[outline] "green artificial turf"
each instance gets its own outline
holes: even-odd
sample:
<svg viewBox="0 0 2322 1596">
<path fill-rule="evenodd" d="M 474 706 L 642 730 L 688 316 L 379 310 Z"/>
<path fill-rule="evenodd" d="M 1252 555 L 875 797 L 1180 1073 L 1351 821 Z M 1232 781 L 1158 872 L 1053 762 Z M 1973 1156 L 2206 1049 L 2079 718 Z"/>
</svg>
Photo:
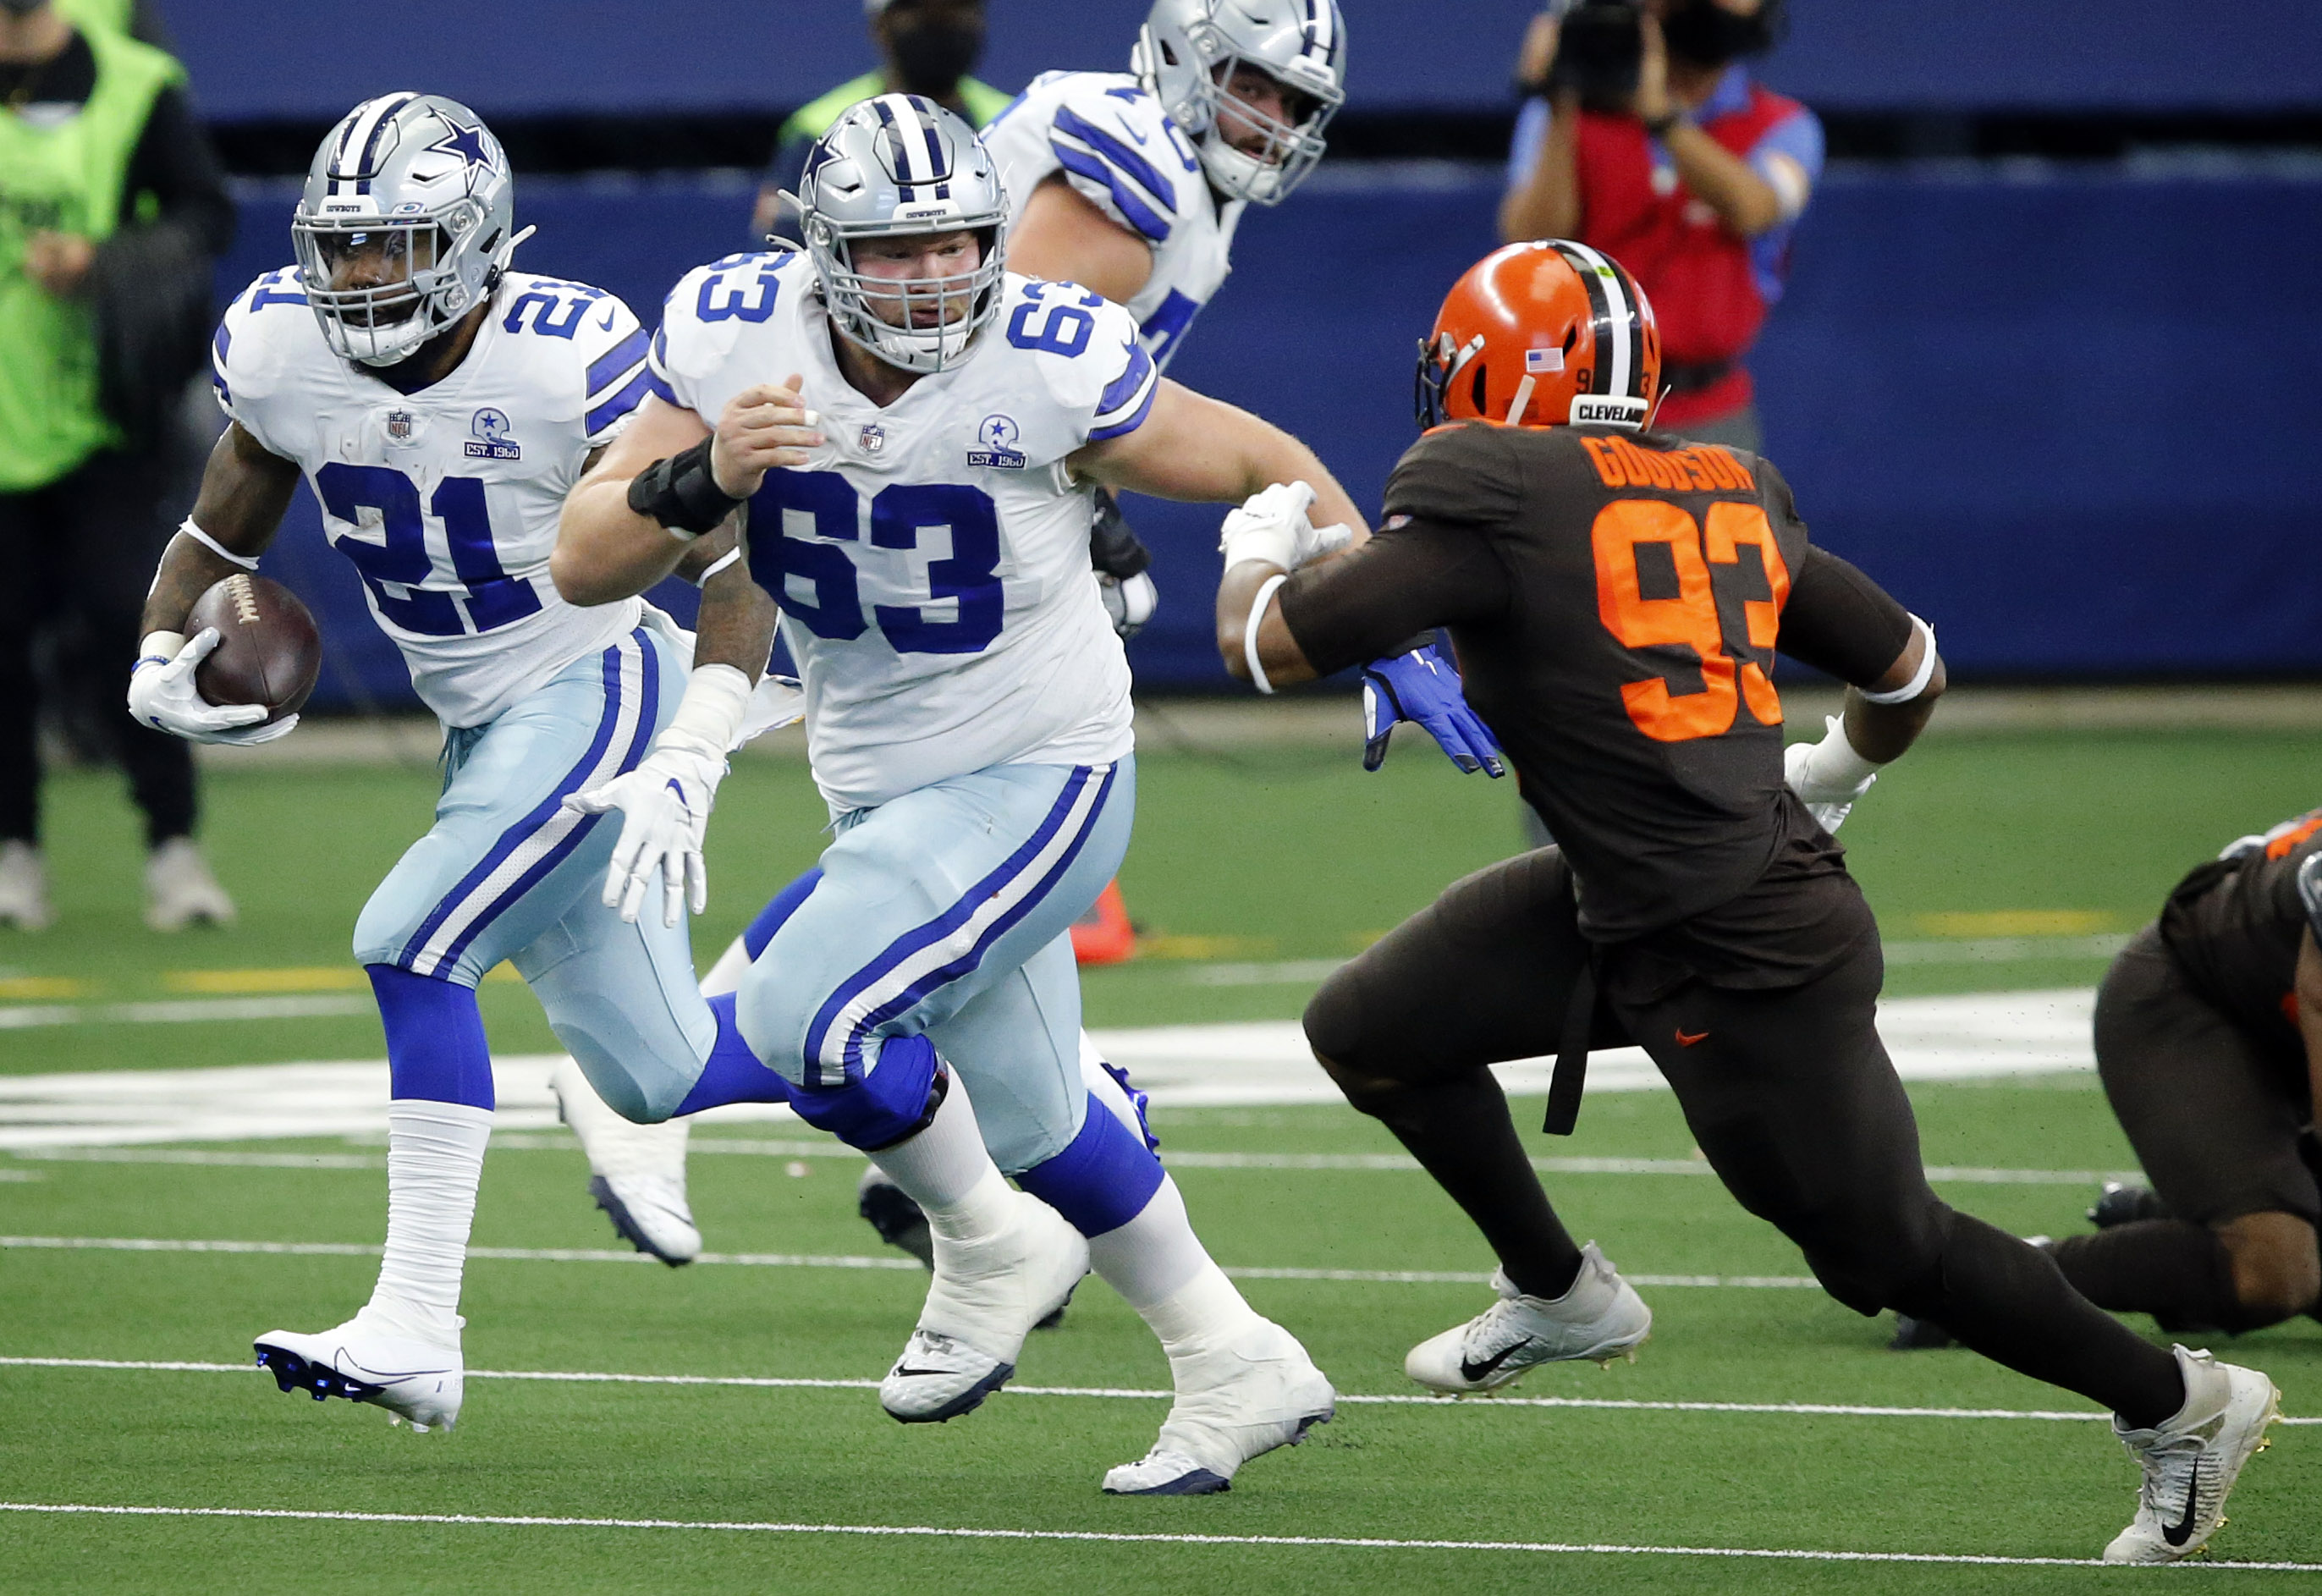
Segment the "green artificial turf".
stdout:
<svg viewBox="0 0 2322 1596">
<path fill-rule="evenodd" d="M 2089 1557 L 2127 1518 L 2135 1474 L 2099 1422 L 1352 1403 L 1307 1446 L 1254 1463 L 1225 1498 L 1160 1502 L 1102 1498 L 1101 1471 L 1142 1453 L 1163 1410 L 1151 1399 L 1007 1395 L 952 1426 L 896 1427 L 864 1390 L 472 1380 L 458 1431 L 416 1438 L 370 1409 L 283 1397 L 259 1374 L 0 1366 L 0 1501 L 731 1522 Z M 0 1513 L 0 1591 L 1930 1591 L 2311 1588 L 2312 1574 L 1784 1562 L 1467 1549 L 915 1538 L 754 1531 L 40 1516 Z M 110 779 L 73 774 L 50 784 L 49 844 L 61 923 L 42 935 L 0 935 L 0 1011 L 77 1004 L 78 1024 L 0 1027 L 0 1074 L 381 1056 L 368 1014 L 129 1024 L 115 1006 L 203 999 L 202 971 L 320 970 L 355 982 L 346 940 L 364 895 L 426 820 L 434 779 L 425 769 L 228 772 L 206 781 L 206 844 L 244 911 L 239 926 L 163 939 L 138 926 L 134 821 Z M 1152 955 L 1086 980 L 1095 1026 L 1294 1017 L 1325 965 L 1519 843 L 1513 794 L 1406 745 L 1378 776 L 1306 749 L 1147 756 L 1124 889 Z M 2020 929 L 2125 933 L 2148 917 L 2178 874 L 2226 840 L 2310 806 L 2322 738 L 2219 734 L 1957 737 L 1931 741 L 1880 781 L 1844 834 L 1890 943 L 1926 948 Z M 467 1275 L 471 1369 L 875 1380 L 908 1330 L 923 1280 L 910 1270 L 479 1258 Z M 1889 1354 L 1886 1330 L 1806 1288 L 1649 1287 L 1657 1327 L 1638 1363 L 1537 1371 L 1519 1396 L 2082 1410 L 2089 1405 L 1961 1354 Z M 376 1268 L 371 1257 L 0 1247 L 0 1356 L 240 1363 L 258 1330 L 328 1326 L 361 1304 Z M 310 1151 L 358 1167 L 271 1168 L 0 1157 L 0 1235 L 377 1245 L 384 1223 L 375 1144 L 252 1143 L 256 1153 Z M 1190 1165 L 1177 1176 L 1216 1255 L 1234 1268 L 1483 1272 L 1483 1245 L 1423 1175 L 1403 1171 Z M 1634 1275 L 1799 1277 L 1798 1254 L 1699 1174 L 1547 1174 L 1571 1224 Z M 2101 1172 L 2134 1164 L 2090 1079 L 2076 1076 L 1915 1089 L 1927 1160 L 1935 1165 Z M 1403 1352 L 1487 1300 L 1477 1284 L 1250 1278 L 1250 1300 L 1297 1332 L 1347 1393 L 1403 1393 Z M 718 1252 L 831 1257 L 879 1252 L 852 1210 L 855 1161 L 703 1152 L 692 1161 L 696 1209 Z M 746 762 L 727 783 L 711 834 L 712 908 L 695 933 L 704 960 L 815 853 L 822 811 L 801 767 Z M 559 1132 L 507 1135 L 489 1160 L 474 1240 L 482 1248 L 617 1249 L 584 1193 L 585 1164 Z M 2322 1560 L 2309 1506 L 2322 1482 L 2322 1427 L 2283 1427 L 2237 1491 L 2219 1558 Z M 1166 1382 L 1164 1360 L 1127 1308 L 1092 1281 L 1062 1328 L 1027 1346 L 1019 1384 L 1143 1390 Z M 1164 1109 L 1167 1154 L 1386 1154 L 1391 1141 L 1345 1108 Z M 1572 1141 L 1532 1140 L 1541 1157 L 1690 1159 L 1692 1144 L 1666 1094 L 1593 1097 Z M 2006 957 L 1894 963 L 1896 994 L 2093 983 L 2102 955 L 2030 942 Z M 1948 1199 L 2020 1233 L 2077 1228 L 2093 1185 L 1948 1182 Z M 2283 1386 L 2288 1413 L 2322 1415 L 2322 1328 L 2303 1320 L 2229 1344 Z M 530 1052 L 553 1044 L 520 985 L 483 988 L 495 1046 Z M 700 1133 L 704 1142 L 804 1135 L 748 1126 Z"/>
</svg>

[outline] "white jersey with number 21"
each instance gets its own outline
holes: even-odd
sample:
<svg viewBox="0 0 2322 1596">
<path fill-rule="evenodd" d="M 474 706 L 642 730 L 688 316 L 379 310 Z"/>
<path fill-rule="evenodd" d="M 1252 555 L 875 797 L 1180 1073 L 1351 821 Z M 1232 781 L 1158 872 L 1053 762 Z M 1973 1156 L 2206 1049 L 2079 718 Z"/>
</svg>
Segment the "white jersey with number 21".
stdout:
<svg viewBox="0 0 2322 1596">
<path fill-rule="evenodd" d="M 296 268 L 262 276 L 231 304 L 213 342 L 214 382 L 221 406 L 267 451 L 300 467 L 322 507 L 325 536 L 356 568 L 375 620 L 402 651 L 419 697 L 450 726 L 485 725 L 580 657 L 610 645 L 640 622 L 638 600 L 580 609 L 559 597 L 547 573 L 562 506 L 592 450 L 613 437 L 647 391 L 646 334 L 620 299 L 585 285 L 517 272 L 506 275 L 465 360 L 443 380 L 407 394 L 331 351 L 315 321 Z"/>
<path fill-rule="evenodd" d="M 920 378 L 891 406 L 876 406 L 841 375 L 812 265 L 800 252 L 734 255 L 689 273 L 672 290 L 650 358 L 654 392 L 712 426 L 738 392 L 800 372 L 825 439 L 802 469 L 770 470 L 747 513 L 751 570 L 782 609 L 784 635 L 804 680 L 812 768 L 827 801 L 838 812 L 878 805 L 928 784 L 1001 763 L 1109 763 L 1131 751 L 1129 669 L 1103 607 L 1088 555 L 1091 490 L 1070 480 L 1063 461 L 1087 442 L 1124 435 L 1145 422 L 1160 378 L 1128 312 L 1074 285 L 1005 276 L 1000 310 L 957 366 Z"/>
</svg>

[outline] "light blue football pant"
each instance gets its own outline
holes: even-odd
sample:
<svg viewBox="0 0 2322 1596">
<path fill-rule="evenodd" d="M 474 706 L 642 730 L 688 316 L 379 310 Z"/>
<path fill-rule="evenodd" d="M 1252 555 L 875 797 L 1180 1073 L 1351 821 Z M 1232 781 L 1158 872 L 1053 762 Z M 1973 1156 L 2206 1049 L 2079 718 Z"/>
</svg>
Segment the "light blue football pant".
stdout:
<svg viewBox="0 0 2322 1596">
<path fill-rule="evenodd" d="M 533 988 L 554 1032 L 607 1102 L 630 1119 L 666 1118 L 698 1079 L 716 1037 L 716 1021 L 697 987 L 687 926 L 665 927 L 656 907 L 631 925 L 600 902 L 604 877 L 622 825 L 619 812 L 590 817 L 562 807 L 563 797 L 634 768 L 677 707 L 688 671 L 670 641 L 643 626 L 608 649 L 581 658 L 484 726 L 447 732 L 444 782 L 431 830 L 410 848 L 369 900 L 355 926 L 355 957 L 473 988 L 486 971 L 507 959 Z"/>
<path fill-rule="evenodd" d="M 753 1053 L 788 1080 L 811 1088 L 843 1086 L 874 1068 L 882 1038 L 923 1034 L 964 1081 L 993 1162 L 1011 1175 L 1045 1162 L 1073 1144 L 1090 1100 L 1080 1057 L 1081 993 L 1068 932 L 1116 873 L 1126 853 L 1134 816 L 1134 759 L 1108 766 L 1005 765 L 934 783 L 880 806 L 842 816 L 814 891 L 774 935 L 744 976 L 736 994 L 736 1021 Z"/>
</svg>

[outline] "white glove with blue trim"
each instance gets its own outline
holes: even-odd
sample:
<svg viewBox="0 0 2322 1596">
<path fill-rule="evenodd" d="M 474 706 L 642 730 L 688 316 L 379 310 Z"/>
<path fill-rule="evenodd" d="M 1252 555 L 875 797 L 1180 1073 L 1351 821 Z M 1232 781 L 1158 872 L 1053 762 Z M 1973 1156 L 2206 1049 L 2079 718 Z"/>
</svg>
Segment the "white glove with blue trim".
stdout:
<svg viewBox="0 0 2322 1596">
<path fill-rule="evenodd" d="M 1273 485 L 1252 496 L 1228 515 L 1222 524 L 1220 547 L 1227 568 L 1252 560 L 1263 561 L 1292 572 L 1313 561 L 1343 549 L 1353 540 L 1353 530 L 1341 523 L 1317 529 L 1309 523 L 1307 512 L 1316 498 L 1316 489 L 1303 480 Z"/>
<path fill-rule="evenodd" d="M 200 662 L 221 643 L 221 633 L 210 626 L 189 642 L 177 633 L 157 631 L 144 638 L 128 688 L 128 710 L 139 723 L 193 742 L 245 746 L 264 743 L 288 734 L 298 722 L 295 713 L 266 725 L 267 709 L 260 705 L 213 705 L 200 696 L 194 679 Z"/>
<path fill-rule="evenodd" d="M 621 810 L 624 823 L 608 865 L 601 902 L 618 910 L 624 922 L 635 923 L 655 876 L 662 880 L 664 925 L 679 926 L 688 905 L 696 916 L 706 909 L 705 826 L 727 765 L 726 756 L 750 706 L 753 689 L 746 673 L 730 664 L 696 666 L 678 711 L 635 768 L 591 789 L 566 796 L 563 807 L 589 816 Z"/>
</svg>

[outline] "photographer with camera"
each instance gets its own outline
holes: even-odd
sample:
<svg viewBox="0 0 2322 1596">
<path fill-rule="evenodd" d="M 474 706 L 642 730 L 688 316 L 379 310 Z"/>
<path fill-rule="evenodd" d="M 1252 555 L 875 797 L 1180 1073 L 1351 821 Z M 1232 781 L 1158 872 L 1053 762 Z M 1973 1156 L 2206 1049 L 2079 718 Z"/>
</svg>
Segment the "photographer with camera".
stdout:
<svg viewBox="0 0 2322 1596">
<path fill-rule="evenodd" d="M 1553 0 L 1529 29 L 1518 64 L 1518 86 L 1528 97 L 1517 124 L 1499 227 L 1503 240 L 1574 237 L 1619 260 L 1650 296 L 1661 331 L 1667 397 L 1655 424 L 1697 440 L 1758 451 L 1762 438 L 1744 357 L 1782 287 L 1789 236 L 1821 172 L 1824 141 L 1813 112 L 1753 81 L 1742 59 L 1769 50 L 1781 34 L 1785 0 Z"/>
</svg>

